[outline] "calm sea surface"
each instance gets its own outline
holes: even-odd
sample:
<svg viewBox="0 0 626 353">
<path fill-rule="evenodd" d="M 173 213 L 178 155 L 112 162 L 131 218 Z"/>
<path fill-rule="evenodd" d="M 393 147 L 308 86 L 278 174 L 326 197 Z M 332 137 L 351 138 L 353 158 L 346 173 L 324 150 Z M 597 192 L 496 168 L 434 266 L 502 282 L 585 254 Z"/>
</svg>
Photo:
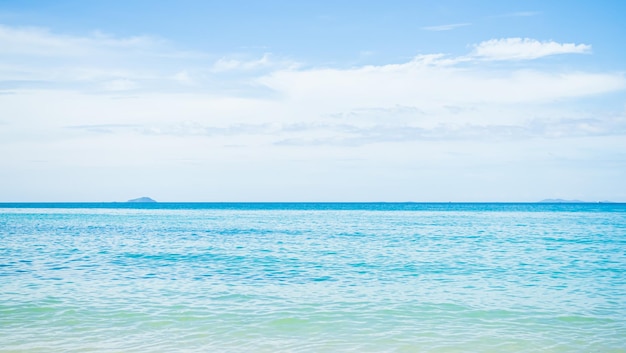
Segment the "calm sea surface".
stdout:
<svg viewBox="0 0 626 353">
<path fill-rule="evenodd" d="M 263 204 L 185 204 L 109 204 L 0 204 L 0 352 L 626 352 L 626 204 Z"/>
</svg>

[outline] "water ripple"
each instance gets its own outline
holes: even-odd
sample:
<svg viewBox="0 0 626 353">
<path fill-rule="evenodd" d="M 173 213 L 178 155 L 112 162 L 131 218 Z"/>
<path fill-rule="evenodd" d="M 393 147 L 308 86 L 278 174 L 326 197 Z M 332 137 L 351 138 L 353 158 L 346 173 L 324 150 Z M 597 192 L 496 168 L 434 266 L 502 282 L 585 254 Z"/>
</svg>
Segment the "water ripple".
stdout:
<svg viewBox="0 0 626 353">
<path fill-rule="evenodd" d="M 0 219 L 0 352 L 207 352 L 309 352 L 330 351 L 353 352 L 453 352 L 465 351 L 498 352 L 585 352 L 626 351 L 626 265 L 625 210 L 613 205 L 604 213 L 599 205 L 538 208 L 533 205 L 471 207 L 463 204 L 456 209 L 402 207 L 396 210 L 325 206 L 315 209 L 263 207 L 154 209 L 76 208 L 2 209 Z"/>
</svg>

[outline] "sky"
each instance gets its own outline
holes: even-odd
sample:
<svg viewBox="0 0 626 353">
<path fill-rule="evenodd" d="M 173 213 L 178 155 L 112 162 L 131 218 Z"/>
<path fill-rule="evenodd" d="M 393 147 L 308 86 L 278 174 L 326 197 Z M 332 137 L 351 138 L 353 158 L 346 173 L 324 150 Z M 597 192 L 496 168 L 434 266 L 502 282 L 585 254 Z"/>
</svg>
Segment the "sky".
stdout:
<svg viewBox="0 0 626 353">
<path fill-rule="evenodd" d="M 56 1 L 0 0 L 0 202 L 81 202 L 122 201 L 146 195 L 159 201 L 224 202 L 268 201 L 505 202 L 532 202 L 549 198 L 626 202 L 626 1 L 339 1 L 212 1 L 208 0 Z"/>
</svg>

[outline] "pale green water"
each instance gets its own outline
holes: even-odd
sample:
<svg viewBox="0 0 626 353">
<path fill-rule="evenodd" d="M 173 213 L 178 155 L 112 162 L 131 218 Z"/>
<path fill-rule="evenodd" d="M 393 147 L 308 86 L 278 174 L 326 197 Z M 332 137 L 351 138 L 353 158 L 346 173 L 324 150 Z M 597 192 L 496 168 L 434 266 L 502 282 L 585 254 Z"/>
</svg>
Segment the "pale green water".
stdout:
<svg viewBox="0 0 626 353">
<path fill-rule="evenodd" d="M 130 206 L 126 204 L 4 205 L 0 209 L 0 352 L 489 352 L 626 352 L 626 205 L 444 204 L 167 204 Z"/>
</svg>

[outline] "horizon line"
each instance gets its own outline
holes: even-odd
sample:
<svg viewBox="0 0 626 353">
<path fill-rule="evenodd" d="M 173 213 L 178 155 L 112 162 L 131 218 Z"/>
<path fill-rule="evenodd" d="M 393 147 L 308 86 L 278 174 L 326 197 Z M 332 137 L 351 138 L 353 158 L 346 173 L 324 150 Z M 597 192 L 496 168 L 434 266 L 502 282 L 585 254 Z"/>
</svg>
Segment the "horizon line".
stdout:
<svg viewBox="0 0 626 353">
<path fill-rule="evenodd" d="M 579 203 L 591 204 L 606 203 L 626 203 L 626 201 L 618 201 L 606 200 L 592 201 L 559 199 L 545 199 L 536 201 L 144 201 L 140 202 L 124 201 L 0 201 L 0 204 L 179 204 L 183 203 L 192 204 L 283 204 L 442 204 L 455 203 L 478 204 L 482 203 L 521 204 L 529 204 L 538 203 L 551 204 L 570 203 L 574 204 Z"/>
</svg>

